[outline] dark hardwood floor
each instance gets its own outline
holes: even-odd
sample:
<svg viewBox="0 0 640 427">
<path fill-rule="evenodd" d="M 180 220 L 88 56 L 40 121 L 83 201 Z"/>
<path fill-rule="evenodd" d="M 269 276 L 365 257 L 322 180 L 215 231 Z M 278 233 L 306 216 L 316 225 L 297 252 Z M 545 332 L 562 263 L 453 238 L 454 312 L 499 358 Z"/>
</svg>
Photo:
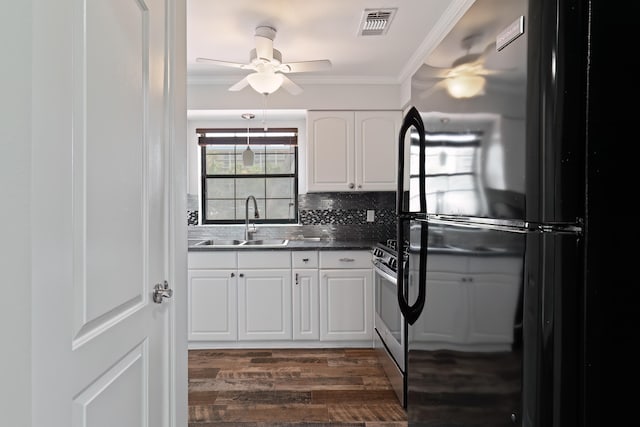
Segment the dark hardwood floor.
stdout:
<svg viewBox="0 0 640 427">
<path fill-rule="evenodd" d="M 189 427 L 236 426 L 248 427 L 269 426 L 323 426 L 398 427 L 407 426 L 406 415 L 379 363 L 373 349 L 313 349 L 247 350 L 234 349 L 230 350 L 189 350 Z"/>
</svg>

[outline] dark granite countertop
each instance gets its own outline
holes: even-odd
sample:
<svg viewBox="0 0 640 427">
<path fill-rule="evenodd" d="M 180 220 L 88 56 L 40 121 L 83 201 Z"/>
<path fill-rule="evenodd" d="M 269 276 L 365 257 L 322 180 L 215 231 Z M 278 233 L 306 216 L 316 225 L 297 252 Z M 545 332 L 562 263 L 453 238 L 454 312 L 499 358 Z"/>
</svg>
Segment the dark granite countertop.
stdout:
<svg viewBox="0 0 640 427">
<path fill-rule="evenodd" d="M 375 246 L 377 242 L 371 241 L 350 241 L 328 239 L 316 240 L 300 240 L 290 239 L 286 245 L 274 247 L 273 246 L 261 247 L 254 246 L 250 247 L 234 246 L 195 246 L 196 243 L 202 241 L 202 239 L 194 240 L 189 240 L 188 251 L 224 251 L 271 250 L 370 250 Z"/>
</svg>

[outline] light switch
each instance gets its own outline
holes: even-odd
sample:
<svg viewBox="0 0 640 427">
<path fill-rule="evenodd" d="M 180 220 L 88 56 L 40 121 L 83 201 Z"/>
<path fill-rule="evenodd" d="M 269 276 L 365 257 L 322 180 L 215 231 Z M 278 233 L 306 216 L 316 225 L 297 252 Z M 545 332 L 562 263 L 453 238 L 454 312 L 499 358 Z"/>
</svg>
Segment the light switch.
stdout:
<svg viewBox="0 0 640 427">
<path fill-rule="evenodd" d="M 367 216 L 366 221 L 369 222 L 374 222 L 375 218 L 375 211 L 373 210 L 367 210 Z"/>
</svg>

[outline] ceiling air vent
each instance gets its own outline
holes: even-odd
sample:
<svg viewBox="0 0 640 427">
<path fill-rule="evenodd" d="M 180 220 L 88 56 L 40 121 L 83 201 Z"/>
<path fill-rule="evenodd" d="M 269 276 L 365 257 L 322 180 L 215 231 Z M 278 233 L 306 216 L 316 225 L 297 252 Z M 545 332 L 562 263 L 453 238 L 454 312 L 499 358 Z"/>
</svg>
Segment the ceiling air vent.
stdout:
<svg viewBox="0 0 640 427">
<path fill-rule="evenodd" d="M 393 8 L 389 8 L 385 9 L 364 9 L 363 17 L 359 29 L 359 35 L 363 36 L 378 35 L 382 35 L 386 34 L 397 9 Z"/>
</svg>

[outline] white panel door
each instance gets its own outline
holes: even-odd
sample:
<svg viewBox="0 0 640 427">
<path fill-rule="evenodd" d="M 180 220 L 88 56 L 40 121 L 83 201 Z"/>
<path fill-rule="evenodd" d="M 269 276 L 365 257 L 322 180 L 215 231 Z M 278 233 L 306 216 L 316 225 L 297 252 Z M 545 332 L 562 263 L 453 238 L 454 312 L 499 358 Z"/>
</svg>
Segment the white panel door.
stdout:
<svg viewBox="0 0 640 427">
<path fill-rule="evenodd" d="M 165 8 L 174 2 L 162 0 L 36 0 L 33 4 L 33 168 L 32 172 L 33 232 L 33 426 L 85 427 L 112 426 L 126 427 L 169 426 L 174 406 L 175 386 L 171 381 L 172 362 L 170 347 L 173 299 L 156 304 L 151 296 L 155 284 L 162 284 L 169 276 L 169 177 L 164 173 L 170 161 L 167 126 L 172 121 L 170 66 L 166 42 L 172 27 Z"/>
</svg>

